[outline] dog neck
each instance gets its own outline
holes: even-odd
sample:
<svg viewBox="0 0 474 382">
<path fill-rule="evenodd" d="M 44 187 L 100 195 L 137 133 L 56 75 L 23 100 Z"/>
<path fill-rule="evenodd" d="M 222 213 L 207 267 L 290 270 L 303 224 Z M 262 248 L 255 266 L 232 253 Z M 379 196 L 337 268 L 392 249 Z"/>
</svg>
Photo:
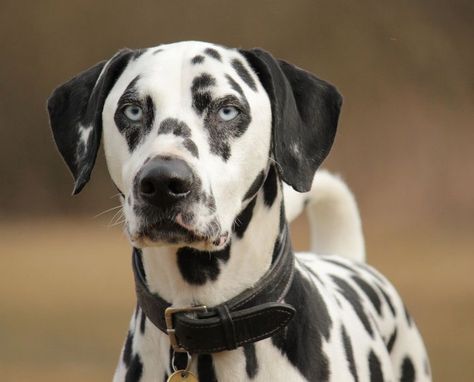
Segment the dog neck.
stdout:
<svg viewBox="0 0 474 382">
<path fill-rule="evenodd" d="M 150 291 L 159 295 L 174 306 L 187 306 L 201 304 L 212 306 L 219 304 L 235 296 L 244 290 L 253 286 L 264 274 L 269 268 L 272 262 L 273 254 L 279 252 L 278 239 L 286 224 L 283 204 L 281 183 L 278 179 L 275 171 L 272 166 L 263 185 L 252 200 L 247 205 L 235 221 L 235 228 L 230 241 L 225 249 L 217 252 L 203 252 L 187 248 L 165 247 L 151 247 L 142 249 L 142 259 L 147 285 Z"/>
</svg>

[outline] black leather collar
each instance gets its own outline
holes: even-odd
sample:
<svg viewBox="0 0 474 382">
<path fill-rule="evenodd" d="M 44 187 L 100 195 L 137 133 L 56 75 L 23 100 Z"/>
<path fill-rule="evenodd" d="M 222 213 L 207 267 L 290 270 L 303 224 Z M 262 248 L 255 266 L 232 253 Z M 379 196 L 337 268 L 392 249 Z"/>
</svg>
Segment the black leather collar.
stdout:
<svg viewBox="0 0 474 382">
<path fill-rule="evenodd" d="M 295 314 L 295 309 L 290 305 L 281 302 L 285 296 L 291 284 L 294 270 L 294 256 L 292 250 L 286 226 L 280 237 L 281 242 L 280 251 L 270 268 L 256 284 L 228 301 L 213 307 L 184 308 L 182 312 L 178 306 L 173 312 L 170 308 L 167 312 L 168 320 L 165 319 L 165 311 L 172 306 L 158 295 L 149 291 L 145 279 L 138 250 L 134 249 L 133 254 L 133 267 L 138 304 L 146 316 L 155 326 L 168 335 L 175 351 L 186 351 L 190 353 L 210 353 L 234 349 L 245 344 L 252 343 L 269 337 L 286 327 Z"/>
</svg>

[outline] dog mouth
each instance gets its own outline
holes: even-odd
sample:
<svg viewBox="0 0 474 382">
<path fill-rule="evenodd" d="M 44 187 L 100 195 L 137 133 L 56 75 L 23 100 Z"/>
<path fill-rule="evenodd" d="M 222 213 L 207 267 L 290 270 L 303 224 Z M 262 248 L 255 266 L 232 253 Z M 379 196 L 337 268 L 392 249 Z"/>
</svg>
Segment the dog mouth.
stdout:
<svg viewBox="0 0 474 382">
<path fill-rule="evenodd" d="M 181 214 L 177 214 L 174 219 L 167 219 L 152 221 L 142 225 L 136 234 L 129 234 L 131 240 L 134 246 L 140 247 L 151 246 L 156 246 L 169 244 L 180 245 L 178 244 L 194 245 L 208 249 L 221 249 L 226 245 L 230 236 L 228 232 L 222 232 L 219 224 L 217 220 L 213 220 L 209 223 L 204 232 L 197 229 L 190 224 L 185 222 Z"/>
</svg>

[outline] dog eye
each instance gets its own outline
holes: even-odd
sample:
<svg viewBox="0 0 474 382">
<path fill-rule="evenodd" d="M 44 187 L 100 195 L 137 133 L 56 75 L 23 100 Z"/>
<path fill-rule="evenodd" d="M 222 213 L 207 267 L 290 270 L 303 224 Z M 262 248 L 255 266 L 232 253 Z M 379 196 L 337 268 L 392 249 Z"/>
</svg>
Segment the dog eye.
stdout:
<svg viewBox="0 0 474 382">
<path fill-rule="evenodd" d="M 143 111 L 140 106 L 134 105 L 127 105 L 123 110 L 123 112 L 128 119 L 132 121 L 136 122 L 142 119 L 143 115 Z"/>
<path fill-rule="evenodd" d="M 220 108 L 218 112 L 219 117 L 224 121 L 229 121 L 235 118 L 240 113 L 238 109 L 236 107 L 232 106 L 225 106 L 221 108 Z"/>
</svg>

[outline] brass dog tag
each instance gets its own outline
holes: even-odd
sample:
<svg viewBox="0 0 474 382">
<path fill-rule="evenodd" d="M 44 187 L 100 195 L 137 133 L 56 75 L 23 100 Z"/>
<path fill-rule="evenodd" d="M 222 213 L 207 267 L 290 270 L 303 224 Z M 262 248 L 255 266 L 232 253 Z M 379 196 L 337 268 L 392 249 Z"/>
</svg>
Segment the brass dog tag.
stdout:
<svg viewBox="0 0 474 382">
<path fill-rule="evenodd" d="M 167 382 L 178 382 L 182 381 L 187 382 L 199 382 L 197 377 L 192 373 L 188 371 L 182 370 L 177 370 L 168 377 Z"/>
</svg>

